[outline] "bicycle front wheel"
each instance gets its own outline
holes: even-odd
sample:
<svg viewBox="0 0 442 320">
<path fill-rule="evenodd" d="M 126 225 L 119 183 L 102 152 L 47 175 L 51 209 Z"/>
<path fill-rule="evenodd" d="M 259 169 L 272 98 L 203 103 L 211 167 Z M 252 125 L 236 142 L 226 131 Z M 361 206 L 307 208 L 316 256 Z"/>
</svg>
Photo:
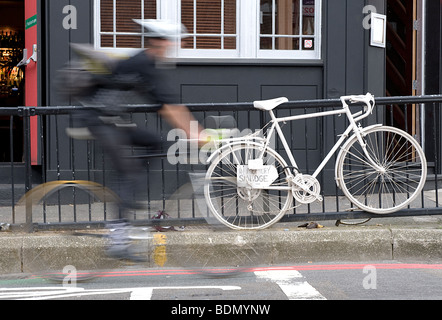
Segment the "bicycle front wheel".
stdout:
<svg viewBox="0 0 442 320">
<path fill-rule="evenodd" d="M 355 135 L 343 148 L 341 156 L 338 160 L 337 174 L 340 187 L 349 200 L 362 210 L 377 214 L 389 214 L 402 209 L 411 203 L 421 191 L 425 183 L 427 171 L 427 162 L 423 151 L 418 142 L 405 132 L 397 128 L 383 126 L 370 129 L 363 133 L 363 139 L 366 146 L 366 150 L 371 159 L 379 168 L 374 167 L 367 157 Z"/>
<path fill-rule="evenodd" d="M 257 230 L 266 228 L 277 222 L 291 206 L 293 199 L 289 180 L 290 172 L 284 160 L 274 151 L 268 148 L 263 154 L 263 170 L 273 170 L 272 184 L 258 187 L 250 181 L 254 179 L 267 178 L 252 170 L 244 173 L 248 169 L 249 161 L 260 158 L 263 152 L 261 146 L 248 144 L 241 144 L 230 147 L 227 151 L 223 151 L 211 164 L 206 175 L 204 191 L 207 204 L 213 215 L 223 224 L 233 229 L 253 229 Z M 238 183 L 238 169 L 245 174 L 244 184 Z"/>
</svg>

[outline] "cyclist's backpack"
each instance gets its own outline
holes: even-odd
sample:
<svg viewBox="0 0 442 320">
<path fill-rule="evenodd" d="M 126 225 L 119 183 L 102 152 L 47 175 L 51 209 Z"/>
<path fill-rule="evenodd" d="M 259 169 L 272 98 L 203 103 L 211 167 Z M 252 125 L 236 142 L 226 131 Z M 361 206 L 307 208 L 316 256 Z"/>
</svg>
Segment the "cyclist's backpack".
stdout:
<svg viewBox="0 0 442 320">
<path fill-rule="evenodd" d="M 121 59 L 128 58 L 127 56 L 118 56 L 114 54 L 96 50 L 90 44 L 71 44 L 71 47 L 78 57 L 71 61 L 63 68 L 59 71 L 56 81 L 57 89 L 60 95 L 65 96 L 69 96 L 75 98 L 79 98 L 92 95 L 98 86 L 106 86 L 114 83 L 113 75 L 113 71 L 116 65 Z"/>
</svg>

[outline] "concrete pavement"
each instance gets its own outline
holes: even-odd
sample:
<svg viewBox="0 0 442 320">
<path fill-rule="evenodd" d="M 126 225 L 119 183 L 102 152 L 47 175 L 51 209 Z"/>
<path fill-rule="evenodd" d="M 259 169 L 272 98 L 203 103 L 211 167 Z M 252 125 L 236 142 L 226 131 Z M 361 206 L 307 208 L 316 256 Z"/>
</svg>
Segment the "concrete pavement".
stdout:
<svg viewBox="0 0 442 320">
<path fill-rule="evenodd" d="M 146 254 L 147 262 L 140 264 L 144 267 L 197 267 L 205 264 L 213 266 L 263 266 L 294 263 L 387 261 L 391 260 L 429 262 L 442 261 L 442 216 L 421 216 L 419 217 L 373 219 L 365 225 L 355 226 L 335 226 L 333 221 L 317 221 L 325 228 L 313 229 L 299 228 L 300 222 L 281 223 L 262 231 L 236 231 L 218 228 L 212 229 L 205 226 L 186 227 L 183 231 L 153 232 L 151 239 L 138 241 L 138 245 L 144 249 L 149 248 Z M 73 266 L 78 270 L 99 270 L 116 268 L 128 263 L 110 259 L 103 253 L 108 241 L 103 237 L 78 236 L 66 231 L 56 232 L 50 231 L 30 233 L 3 231 L 0 234 L 0 274 L 12 274 L 44 272 L 61 272 L 67 266 Z"/>
</svg>

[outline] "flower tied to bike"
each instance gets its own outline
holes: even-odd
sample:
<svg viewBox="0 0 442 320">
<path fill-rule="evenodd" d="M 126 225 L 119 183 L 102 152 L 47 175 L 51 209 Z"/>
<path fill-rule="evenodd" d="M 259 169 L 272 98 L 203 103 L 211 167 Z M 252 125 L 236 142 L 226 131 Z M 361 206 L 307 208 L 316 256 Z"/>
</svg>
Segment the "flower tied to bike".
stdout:
<svg viewBox="0 0 442 320">
<path fill-rule="evenodd" d="M 174 231 L 179 231 L 173 226 L 168 226 L 154 225 L 154 227 L 157 231 L 161 232 Z M 160 210 L 154 215 L 152 219 L 167 219 L 171 216 L 164 211 Z"/>
</svg>

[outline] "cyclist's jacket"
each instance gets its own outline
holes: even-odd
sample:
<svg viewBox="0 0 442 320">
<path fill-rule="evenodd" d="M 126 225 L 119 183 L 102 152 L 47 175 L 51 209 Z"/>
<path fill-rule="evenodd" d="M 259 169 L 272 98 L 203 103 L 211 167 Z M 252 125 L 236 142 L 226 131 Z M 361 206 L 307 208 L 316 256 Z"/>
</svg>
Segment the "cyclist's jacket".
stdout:
<svg viewBox="0 0 442 320">
<path fill-rule="evenodd" d="M 164 68 L 158 67 L 155 61 L 150 56 L 143 51 L 127 59 L 119 61 L 116 65 L 113 72 L 116 83 L 117 82 L 133 84 L 133 88 L 145 99 L 144 103 L 167 104 L 173 104 L 178 102 L 169 85 L 169 70 Z"/>
</svg>

